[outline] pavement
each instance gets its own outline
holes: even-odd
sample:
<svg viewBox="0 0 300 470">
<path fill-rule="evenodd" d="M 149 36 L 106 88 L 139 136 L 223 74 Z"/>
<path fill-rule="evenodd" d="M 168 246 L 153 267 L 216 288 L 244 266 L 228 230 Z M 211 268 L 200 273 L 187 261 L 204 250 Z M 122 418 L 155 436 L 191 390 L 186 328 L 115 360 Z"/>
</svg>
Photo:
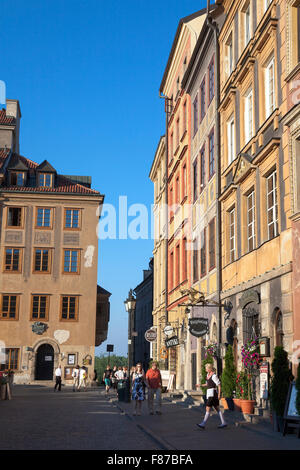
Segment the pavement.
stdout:
<svg viewBox="0 0 300 470">
<path fill-rule="evenodd" d="M 0 401 L 0 450 L 7 450 L 62 450 L 176 450 L 300 450 L 300 439 L 295 435 L 288 435 L 284 437 L 279 433 L 273 432 L 271 423 L 253 424 L 244 421 L 241 413 L 225 411 L 225 418 L 229 427 L 218 430 L 219 418 L 215 413 L 210 417 L 205 430 L 200 429 L 195 425 L 203 420 L 204 408 L 200 406 L 190 408 L 190 402 L 180 402 L 174 403 L 166 397 L 163 401 L 162 415 L 149 416 L 147 403 L 143 403 L 141 416 L 133 416 L 133 403 L 119 403 L 113 390 L 107 398 L 102 386 L 74 393 L 70 387 L 63 387 L 61 392 L 53 392 L 53 389 L 41 386 L 33 386 L 15 385 L 13 389 L 13 400 Z"/>
</svg>

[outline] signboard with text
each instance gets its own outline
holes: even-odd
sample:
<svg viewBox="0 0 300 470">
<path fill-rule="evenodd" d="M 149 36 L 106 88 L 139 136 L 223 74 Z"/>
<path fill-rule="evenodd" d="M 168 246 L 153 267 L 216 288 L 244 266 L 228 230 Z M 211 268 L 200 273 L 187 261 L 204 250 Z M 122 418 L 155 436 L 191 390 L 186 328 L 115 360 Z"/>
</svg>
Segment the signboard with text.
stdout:
<svg viewBox="0 0 300 470">
<path fill-rule="evenodd" d="M 179 340 L 178 336 L 173 336 L 173 337 L 166 339 L 165 344 L 167 348 L 174 347 L 179 345 Z"/>
<path fill-rule="evenodd" d="M 208 333 L 209 331 L 209 322 L 208 318 L 196 317 L 194 317 L 189 319 L 189 330 L 191 334 L 192 335 L 196 337 L 201 337 Z"/>
</svg>

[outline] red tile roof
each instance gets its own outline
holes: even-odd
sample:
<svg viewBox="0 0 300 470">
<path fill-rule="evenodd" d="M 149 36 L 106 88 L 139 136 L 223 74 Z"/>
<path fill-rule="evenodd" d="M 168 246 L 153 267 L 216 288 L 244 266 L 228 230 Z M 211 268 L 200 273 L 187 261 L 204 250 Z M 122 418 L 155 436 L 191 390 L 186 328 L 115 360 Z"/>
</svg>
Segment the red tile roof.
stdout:
<svg viewBox="0 0 300 470">
<path fill-rule="evenodd" d="M 90 195 L 101 195 L 98 191 L 88 188 L 85 186 L 78 183 L 74 183 L 67 178 L 61 175 L 57 175 L 56 179 L 56 183 L 54 188 L 45 187 L 29 186 L 14 186 L 0 187 L 0 191 L 4 191 L 13 192 L 17 191 L 20 192 L 27 192 L 68 193 L 72 193 Z M 17 155 L 20 159 L 28 168 L 30 173 L 34 173 L 34 171 L 39 165 L 35 162 L 24 157 L 20 155 Z M 10 153 L 10 149 L 0 149 L 0 170 L 9 154 Z"/>
<path fill-rule="evenodd" d="M 0 124 L 7 125 L 14 125 L 15 123 L 15 117 L 11 116 L 7 116 L 6 114 L 6 110 L 5 109 L 1 109 L 0 112 Z"/>
</svg>

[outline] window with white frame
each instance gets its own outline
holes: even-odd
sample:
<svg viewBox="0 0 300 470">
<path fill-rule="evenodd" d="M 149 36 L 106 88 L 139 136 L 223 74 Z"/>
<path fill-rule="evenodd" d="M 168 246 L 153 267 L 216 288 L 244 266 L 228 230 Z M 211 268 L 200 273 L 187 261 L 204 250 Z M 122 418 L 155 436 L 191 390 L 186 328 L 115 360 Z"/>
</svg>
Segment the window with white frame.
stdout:
<svg viewBox="0 0 300 470">
<path fill-rule="evenodd" d="M 235 208 L 233 208 L 233 209 L 229 211 L 229 244 L 230 262 L 231 262 L 235 261 L 236 255 L 236 249 L 235 230 Z"/>
<path fill-rule="evenodd" d="M 265 95 L 266 109 L 266 118 L 271 115 L 275 108 L 275 65 L 274 56 L 268 63 L 265 68 L 265 91 L 266 97 Z"/>
<path fill-rule="evenodd" d="M 234 159 L 235 148 L 234 141 L 234 116 L 233 116 L 228 120 L 227 125 L 227 144 L 228 162 L 228 166 Z"/>
<path fill-rule="evenodd" d="M 232 73 L 233 69 L 233 47 L 232 34 L 231 34 L 228 39 L 226 43 L 226 52 L 227 68 L 227 72 L 228 76 Z"/>
<path fill-rule="evenodd" d="M 244 17 L 245 25 L 244 23 L 245 29 L 245 45 L 246 47 L 249 42 L 251 37 L 251 23 L 250 6 L 250 2 L 244 12 Z"/>
<path fill-rule="evenodd" d="M 252 251 L 255 247 L 255 195 L 254 191 L 250 191 L 252 192 L 247 196 L 247 233 L 248 247 L 248 251 Z"/>
<path fill-rule="evenodd" d="M 252 138 L 253 134 L 253 93 L 252 89 L 249 89 L 245 97 L 245 111 L 244 115 L 245 123 L 245 144 Z"/>
<path fill-rule="evenodd" d="M 267 215 L 268 237 L 269 240 L 277 236 L 278 234 L 278 214 L 277 191 L 277 173 L 275 169 L 267 178 Z"/>
</svg>

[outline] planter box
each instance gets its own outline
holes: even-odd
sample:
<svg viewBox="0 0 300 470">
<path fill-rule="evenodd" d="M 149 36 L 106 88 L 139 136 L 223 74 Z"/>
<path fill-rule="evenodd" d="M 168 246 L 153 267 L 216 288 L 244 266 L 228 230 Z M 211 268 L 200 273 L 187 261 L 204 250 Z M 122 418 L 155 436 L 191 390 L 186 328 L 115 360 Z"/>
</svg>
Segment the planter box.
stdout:
<svg viewBox="0 0 300 470">
<path fill-rule="evenodd" d="M 242 413 L 247 414 L 251 414 L 251 416 L 254 412 L 255 400 L 247 400 L 241 399 L 240 401 L 241 409 Z"/>
<path fill-rule="evenodd" d="M 235 411 L 240 412 L 241 412 L 241 399 L 239 399 L 235 398 L 234 400 L 233 398 L 234 406 Z"/>
</svg>

